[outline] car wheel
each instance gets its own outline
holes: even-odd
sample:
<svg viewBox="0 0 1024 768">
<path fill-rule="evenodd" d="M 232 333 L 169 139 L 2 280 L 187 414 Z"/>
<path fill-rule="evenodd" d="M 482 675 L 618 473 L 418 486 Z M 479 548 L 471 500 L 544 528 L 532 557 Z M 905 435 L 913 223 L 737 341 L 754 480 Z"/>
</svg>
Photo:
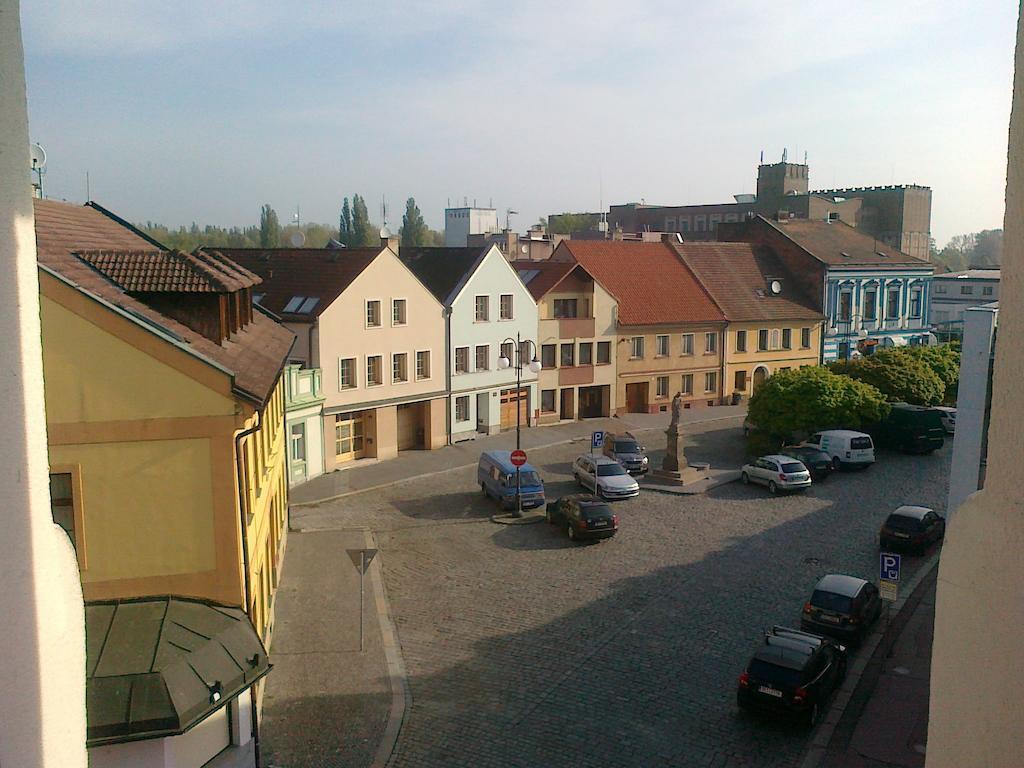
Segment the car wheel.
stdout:
<svg viewBox="0 0 1024 768">
<path fill-rule="evenodd" d="M 841 467 L 841 460 L 837 457 L 833 457 L 832 462 L 832 466 L 834 470 L 838 471 Z"/>
<path fill-rule="evenodd" d="M 769 481 L 768 488 L 769 492 L 773 494 L 777 494 L 778 490 L 777 484 L 773 481 Z"/>
<path fill-rule="evenodd" d="M 576 540 L 576 534 L 574 529 L 571 523 L 567 523 L 567 536 L 570 541 L 575 542 Z"/>
<path fill-rule="evenodd" d="M 746 484 L 744 485 L 749 484 L 750 480 L 748 475 L 746 472 L 742 472 L 740 477 L 741 483 Z"/>
<path fill-rule="evenodd" d="M 549 525 L 553 522 L 552 519 L 550 510 L 546 509 L 545 512 L 545 519 L 546 521 Z"/>
<path fill-rule="evenodd" d="M 480 483 L 481 492 L 485 498 L 489 496 L 485 483 Z"/>
<path fill-rule="evenodd" d="M 817 723 L 820 717 L 820 708 L 818 703 L 814 703 L 808 712 L 807 725 L 813 728 Z"/>
</svg>

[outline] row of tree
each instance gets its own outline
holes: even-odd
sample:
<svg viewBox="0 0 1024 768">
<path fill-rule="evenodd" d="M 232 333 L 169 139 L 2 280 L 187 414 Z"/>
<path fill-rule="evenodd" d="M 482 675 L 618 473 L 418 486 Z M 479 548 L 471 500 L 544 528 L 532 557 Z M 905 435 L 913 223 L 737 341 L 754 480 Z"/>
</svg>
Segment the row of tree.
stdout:
<svg viewBox="0 0 1024 768">
<path fill-rule="evenodd" d="M 1001 265 L 1002 229 L 992 229 L 973 233 L 954 236 L 942 250 L 932 249 L 932 261 L 946 271 L 961 271 L 971 267 L 982 267 L 997 268 Z"/>
</svg>

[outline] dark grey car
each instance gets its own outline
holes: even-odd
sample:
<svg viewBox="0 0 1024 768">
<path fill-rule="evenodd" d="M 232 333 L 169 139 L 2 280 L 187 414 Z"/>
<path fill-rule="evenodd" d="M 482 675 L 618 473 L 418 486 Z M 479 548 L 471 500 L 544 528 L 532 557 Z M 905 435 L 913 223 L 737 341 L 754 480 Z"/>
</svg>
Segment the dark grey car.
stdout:
<svg viewBox="0 0 1024 768">
<path fill-rule="evenodd" d="M 632 434 L 627 432 L 619 435 L 610 433 L 605 436 L 602 453 L 619 462 L 631 475 L 639 475 L 646 474 L 649 469 L 649 459 L 646 450 Z"/>
</svg>

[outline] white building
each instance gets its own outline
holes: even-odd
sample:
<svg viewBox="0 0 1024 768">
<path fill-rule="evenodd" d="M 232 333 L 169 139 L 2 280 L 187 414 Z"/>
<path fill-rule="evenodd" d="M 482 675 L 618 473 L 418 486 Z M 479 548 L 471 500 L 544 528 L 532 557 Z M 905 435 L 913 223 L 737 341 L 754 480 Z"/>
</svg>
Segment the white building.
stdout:
<svg viewBox="0 0 1024 768">
<path fill-rule="evenodd" d="M 535 300 L 496 245 L 485 248 L 401 248 L 401 259 L 444 306 L 446 315 L 447 387 L 449 393 L 448 430 L 452 442 L 473 438 L 478 434 L 490 434 L 515 427 L 518 419 L 522 426 L 533 424 L 531 416 L 539 406 L 537 395 L 537 374 L 529 369 L 529 364 L 540 352 L 535 343 L 538 330 L 538 312 Z M 522 363 L 520 390 L 516 390 L 516 362 Z M 517 360 L 514 341 L 521 339 L 521 359 Z M 511 360 L 511 367 L 502 370 L 499 362 L 502 357 Z"/>
<path fill-rule="evenodd" d="M 500 232 L 496 208 L 461 207 L 463 208 L 445 208 L 445 247 L 467 247 L 469 235 L 486 235 Z"/>
<path fill-rule="evenodd" d="M 322 373 L 320 368 L 303 368 L 299 365 L 290 365 L 285 368 L 285 412 L 288 446 L 289 485 L 293 485 L 305 482 L 324 473 L 323 431 L 322 411 L 325 398 L 322 388 Z"/>
<path fill-rule="evenodd" d="M 964 313 L 967 309 L 997 301 L 999 296 L 1000 269 L 970 269 L 959 272 L 933 275 L 932 281 L 930 321 L 938 326 L 949 323 L 961 324 L 964 319 Z"/>
</svg>

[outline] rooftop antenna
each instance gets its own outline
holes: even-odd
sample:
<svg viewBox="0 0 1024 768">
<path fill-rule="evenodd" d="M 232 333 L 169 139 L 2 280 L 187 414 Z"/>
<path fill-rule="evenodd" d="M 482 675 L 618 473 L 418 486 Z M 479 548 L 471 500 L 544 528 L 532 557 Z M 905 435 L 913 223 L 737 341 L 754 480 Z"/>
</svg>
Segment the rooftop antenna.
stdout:
<svg viewBox="0 0 1024 768">
<path fill-rule="evenodd" d="M 289 236 L 289 243 L 295 248 L 300 248 L 305 244 L 306 238 L 304 233 L 301 229 L 301 218 L 299 205 L 297 205 L 295 214 L 293 216 L 293 222 L 296 228 L 296 230 Z"/>
<path fill-rule="evenodd" d="M 804 165 L 807 165 L 808 163 L 808 154 L 806 150 L 805 149 L 804 160 Z"/>
<path fill-rule="evenodd" d="M 760 153 L 760 164 L 764 165 L 764 150 L 762 149 Z"/>
<path fill-rule="evenodd" d="M 87 195 L 86 193 L 87 202 L 89 202 L 93 199 L 91 198 L 90 179 L 90 175 L 88 169 L 85 174 L 86 178 L 86 189 Z"/>
<path fill-rule="evenodd" d="M 787 162 L 787 148 L 783 148 L 782 158 L 782 162 L 785 163 Z"/>
<path fill-rule="evenodd" d="M 43 185 L 42 178 L 45 172 L 46 158 L 46 154 L 41 145 L 37 143 L 32 143 L 30 147 L 31 171 L 36 174 L 36 181 L 33 186 L 36 195 L 39 199 L 43 199 Z"/>
<path fill-rule="evenodd" d="M 518 215 L 518 212 L 511 209 L 506 209 L 506 225 L 505 229 L 509 231 L 511 230 L 510 223 L 510 217 L 513 215 Z"/>
</svg>

